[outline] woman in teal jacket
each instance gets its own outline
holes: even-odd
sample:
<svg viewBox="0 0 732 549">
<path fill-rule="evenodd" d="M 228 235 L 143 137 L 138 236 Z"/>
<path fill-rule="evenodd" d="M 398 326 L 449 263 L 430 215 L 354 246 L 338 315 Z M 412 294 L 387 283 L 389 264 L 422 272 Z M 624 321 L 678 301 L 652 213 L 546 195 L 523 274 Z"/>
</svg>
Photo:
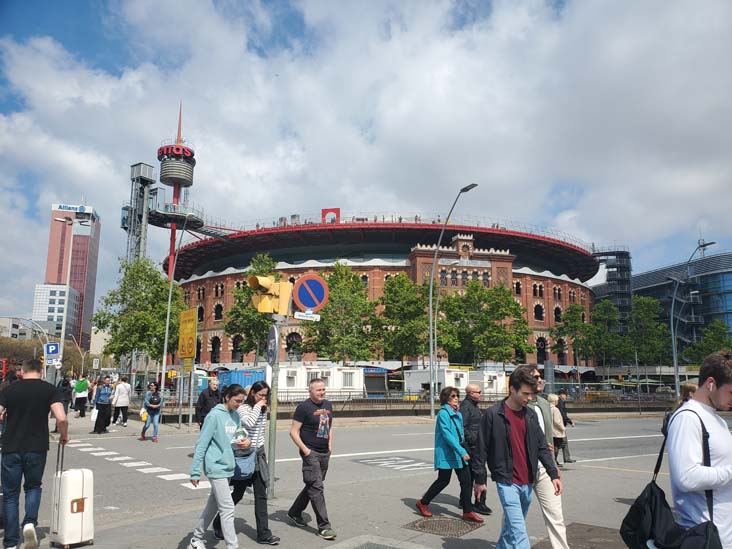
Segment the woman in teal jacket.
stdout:
<svg viewBox="0 0 732 549">
<path fill-rule="evenodd" d="M 440 393 L 441 409 L 437 412 L 435 431 L 434 466 L 438 473 L 438 477 L 432 484 L 416 505 L 420 513 L 427 518 L 433 515 L 428 509 L 429 503 L 445 488 L 449 485 L 453 470 L 460 481 L 461 492 L 460 499 L 463 512 L 463 519 L 481 524 L 484 520 L 474 512 L 471 501 L 471 477 L 468 462 L 470 457 L 464 446 L 464 435 L 462 417 L 459 411 L 459 389 L 452 387 L 445 387 Z"/>
<path fill-rule="evenodd" d="M 216 515 L 220 515 L 223 534 L 227 549 L 238 549 L 238 542 L 234 524 L 234 505 L 229 486 L 229 478 L 234 475 L 235 464 L 234 449 L 248 449 L 251 443 L 240 428 L 240 420 L 237 410 L 242 404 L 246 395 L 242 385 L 234 384 L 226 388 L 223 397 L 225 403 L 216 405 L 206 417 L 196 444 L 190 472 L 190 479 L 193 486 L 198 486 L 202 468 L 211 485 L 211 491 L 206 505 L 194 530 L 189 549 L 205 549 L 203 536 Z"/>
</svg>

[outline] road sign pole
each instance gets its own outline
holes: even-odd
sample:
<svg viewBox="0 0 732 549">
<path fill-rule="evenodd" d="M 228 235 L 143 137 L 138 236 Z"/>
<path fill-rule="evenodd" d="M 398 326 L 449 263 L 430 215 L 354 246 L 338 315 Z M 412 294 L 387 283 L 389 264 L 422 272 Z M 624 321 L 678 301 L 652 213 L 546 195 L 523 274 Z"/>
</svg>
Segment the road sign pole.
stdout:
<svg viewBox="0 0 732 549">
<path fill-rule="evenodd" d="M 279 322 L 275 321 L 272 327 L 277 335 L 275 339 L 276 343 L 276 349 L 270 363 L 272 371 L 272 376 L 270 390 L 270 418 L 268 448 L 268 466 L 269 470 L 268 489 L 268 498 L 272 500 L 275 496 L 275 475 L 276 437 L 278 406 L 279 353 L 280 349 L 279 338 Z"/>
</svg>

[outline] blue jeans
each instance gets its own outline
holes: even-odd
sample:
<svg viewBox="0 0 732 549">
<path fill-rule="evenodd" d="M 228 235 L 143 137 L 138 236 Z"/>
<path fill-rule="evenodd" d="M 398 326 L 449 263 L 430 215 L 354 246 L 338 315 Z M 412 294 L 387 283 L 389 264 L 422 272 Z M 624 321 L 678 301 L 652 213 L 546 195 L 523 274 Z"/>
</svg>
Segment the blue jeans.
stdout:
<svg viewBox="0 0 732 549">
<path fill-rule="evenodd" d="M 25 494 L 25 517 L 23 521 L 23 525 L 30 523 L 37 525 L 39 508 L 41 499 L 41 485 L 46 462 L 47 452 L 3 453 L 0 473 L 4 494 L 4 504 L 3 509 L 5 522 L 4 547 L 12 547 L 18 545 L 19 539 L 19 501 L 21 482 L 24 478 L 23 487 Z"/>
<path fill-rule="evenodd" d="M 152 423 L 153 429 L 153 438 L 157 438 L 158 434 L 158 426 L 160 418 L 160 412 L 153 414 L 149 413 L 142 430 L 142 435 L 144 436 L 147 430 Z"/>
<path fill-rule="evenodd" d="M 532 485 L 501 484 L 496 483 L 498 495 L 504 512 L 502 530 L 495 549 L 530 549 L 530 542 L 526 529 L 525 520 L 532 498 Z"/>
</svg>

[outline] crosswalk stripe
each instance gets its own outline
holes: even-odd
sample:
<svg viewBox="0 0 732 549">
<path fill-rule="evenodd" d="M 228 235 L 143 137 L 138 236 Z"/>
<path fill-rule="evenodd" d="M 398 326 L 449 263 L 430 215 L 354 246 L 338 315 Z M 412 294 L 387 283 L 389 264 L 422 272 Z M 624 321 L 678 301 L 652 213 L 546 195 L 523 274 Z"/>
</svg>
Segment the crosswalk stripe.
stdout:
<svg viewBox="0 0 732 549">
<path fill-rule="evenodd" d="M 134 458 L 126 456 L 118 456 L 120 457 L 106 458 L 105 459 L 112 462 L 117 462 L 126 461 L 134 459 Z"/>
<path fill-rule="evenodd" d="M 85 443 L 81 442 L 82 443 L 67 443 L 67 445 L 66 446 L 70 448 L 77 448 L 89 446 L 91 446 L 93 445 L 89 443 Z"/>
<path fill-rule="evenodd" d="M 93 447 L 89 448 L 81 448 L 80 451 L 83 452 L 103 451 L 105 451 L 105 448 L 99 447 Z"/>
<path fill-rule="evenodd" d="M 96 456 L 103 456 L 118 455 L 118 453 L 113 451 L 104 451 L 100 452 L 92 452 L 91 455 Z"/>
<path fill-rule="evenodd" d="M 120 464 L 126 467 L 138 467 L 147 466 L 151 465 L 151 463 L 142 461 L 141 461 L 136 462 L 122 463 Z"/>
<path fill-rule="evenodd" d="M 185 480 L 190 478 L 188 474 L 182 473 L 175 473 L 177 474 L 162 475 L 158 475 L 158 478 L 165 480 Z"/>
<path fill-rule="evenodd" d="M 149 468 L 137 469 L 138 472 L 149 474 L 150 473 L 158 473 L 167 472 L 171 470 L 163 467 L 151 467 Z"/>
</svg>

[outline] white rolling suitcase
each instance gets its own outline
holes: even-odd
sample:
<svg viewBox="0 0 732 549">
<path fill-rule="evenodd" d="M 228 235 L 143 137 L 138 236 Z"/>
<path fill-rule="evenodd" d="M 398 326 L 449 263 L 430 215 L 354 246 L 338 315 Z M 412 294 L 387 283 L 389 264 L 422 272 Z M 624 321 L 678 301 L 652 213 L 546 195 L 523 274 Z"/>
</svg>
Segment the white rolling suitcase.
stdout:
<svg viewBox="0 0 732 549">
<path fill-rule="evenodd" d="M 64 446 L 59 444 L 53 490 L 53 509 L 50 536 L 51 545 L 61 546 L 65 549 L 72 545 L 87 544 L 93 544 L 94 533 L 93 484 L 93 472 L 88 469 L 72 469 L 67 471 L 63 471 Z"/>
</svg>

